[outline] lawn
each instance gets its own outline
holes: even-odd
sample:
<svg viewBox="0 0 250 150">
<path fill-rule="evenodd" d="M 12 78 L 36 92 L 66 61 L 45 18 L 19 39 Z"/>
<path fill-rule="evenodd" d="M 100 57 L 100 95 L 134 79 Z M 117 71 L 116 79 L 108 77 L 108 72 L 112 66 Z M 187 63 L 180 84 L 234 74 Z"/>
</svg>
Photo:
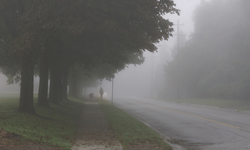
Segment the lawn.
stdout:
<svg viewBox="0 0 250 150">
<path fill-rule="evenodd" d="M 186 103 L 197 104 L 203 105 L 214 106 L 224 108 L 228 108 L 241 110 L 245 110 L 250 111 L 250 101 L 242 100 L 226 99 L 200 99 L 196 98 L 198 99 L 172 99 L 168 101 L 173 101 L 182 103 Z"/>
<path fill-rule="evenodd" d="M 17 113 L 19 98 L 17 94 L 0 94 L 0 129 L 2 128 L 7 131 L 15 133 L 22 136 L 26 140 L 35 141 L 33 142 L 45 143 L 65 149 L 69 149 L 72 145 L 72 141 L 75 135 L 77 123 L 79 116 L 82 111 L 83 102 L 81 100 L 77 99 L 70 98 L 71 101 L 66 101 L 62 102 L 60 106 L 58 105 L 50 104 L 51 108 L 47 108 L 41 107 L 35 105 L 35 109 L 37 113 L 41 117 L 39 117 L 25 113 Z M 35 102 L 36 105 L 36 99 Z"/>
</svg>

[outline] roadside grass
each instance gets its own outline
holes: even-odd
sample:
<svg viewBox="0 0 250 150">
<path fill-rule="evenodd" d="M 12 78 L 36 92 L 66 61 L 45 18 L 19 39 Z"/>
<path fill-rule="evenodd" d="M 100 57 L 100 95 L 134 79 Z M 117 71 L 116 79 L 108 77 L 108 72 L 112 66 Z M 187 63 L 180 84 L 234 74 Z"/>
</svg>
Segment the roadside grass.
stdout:
<svg viewBox="0 0 250 150">
<path fill-rule="evenodd" d="M 15 133 L 22 136 L 26 140 L 32 141 L 40 143 L 44 143 L 59 147 L 63 149 L 69 149 L 72 145 L 72 141 L 75 135 L 77 123 L 79 116 L 82 111 L 83 101 L 78 99 L 70 98 L 71 101 L 65 101 L 61 103 L 61 105 L 50 104 L 50 108 L 40 107 L 35 105 L 35 109 L 37 113 L 40 117 L 32 115 L 25 113 L 18 113 L 17 111 L 18 107 L 19 99 L 16 95 L 11 96 L 3 96 L 2 97 L 0 93 L 0 129 L 2 128 L 7 131 Z M 36 99 L 35 102 L 36 105 Z"/>
<path fill-rule="evenodd" d="M 225 108 L 231 108 L 241 110 L 245 110 L 250 111 L 250 101 L 242 100 L 226 99 L 172 99 L 168 101 L 173 101 L 183 103 L 187 103 L 196 104 L 212 106 L 220 107 Z"/>
<path fill-rule="evenodd" d="M 99 103 L 107 119 L 115 133 L 118 139 L 121 143 L 124 149 L 128 149 L 131 145 L 141 144 L 149 142 L 151 144 L 155 144 L 165 149 L 166 150 L 170 150 L 172 149 L 168 144 L 164 142 L 162 138 L 160 138 L 158 134 L 147 126 L 133 117 L 122 110 L 110 104 L 110 103 L 103 100 L 99 100 Z"/>
</svg>

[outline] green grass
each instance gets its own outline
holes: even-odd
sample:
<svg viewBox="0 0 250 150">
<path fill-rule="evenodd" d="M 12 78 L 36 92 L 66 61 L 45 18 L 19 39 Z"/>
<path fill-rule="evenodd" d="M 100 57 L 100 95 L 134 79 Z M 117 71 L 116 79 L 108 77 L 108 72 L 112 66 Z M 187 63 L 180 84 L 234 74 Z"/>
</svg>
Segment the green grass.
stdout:
<svg viewBox="0 0 250 150">
<path fill-rule="evenodd" d="M 241 110 L 246 110 L 250 111 L 250 101 L 239 100 L 229 99 L 206 99 L 202 98 L 204 99 L 173 99 L 169 101 L 172 101 L 184 103 L 198 104 L 203 105 L 213 106 L 225 108 L 231 108 Z"/>
<path fill-rule="evenodd" d="M 35 106 L 36 111 L 41 117 L 36 116 L 24 113 L 17 113 L 19 98 L 15 95 L 11 96 L 11 94 L 8 96 L 0 94 L 0 129 L 2 128 L 7 131 L 16 133 L 24 137 L 25 140 L 28 140 L 41 143 L 45 143 L 60 147 L 64 149 L 69 149 L 72 145 L 72 141 L 75 135 L 77 123 L 79 116 L 82 111 L 83 102 L 77 99 L 70 98 L 72 101 L 63 102 L 60 106 L 52 104 L 50 104 L 51 108 L 47 108 Z"/>
<path fill-rule="evenodd" d="M 169 145 L 164 142 L 162 138 L 160 138 L 158 134 L 147 126 L 133 117 L 116 107 L 105 101 L 101 100 L 99 102 L 103 111 L 105 115 L 116 135 L 118 139 L 121 143 L 124 149 L 128 149 L 129 145 L 138 144 L 142 144 L 148 142 L 154 144 L 160 145 L 162 147 L 167 150 L 171 150 L 172 149 Z"/>
</svg>

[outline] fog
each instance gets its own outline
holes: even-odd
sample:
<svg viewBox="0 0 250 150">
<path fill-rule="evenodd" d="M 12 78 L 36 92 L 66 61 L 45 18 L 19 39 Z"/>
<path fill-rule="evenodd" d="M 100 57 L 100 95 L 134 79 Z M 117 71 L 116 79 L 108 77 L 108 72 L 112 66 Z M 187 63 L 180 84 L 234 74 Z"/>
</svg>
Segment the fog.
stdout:
<svg viewBox="0 0 250 150">
<path fill-rule="evenodd" d="M 8 85 L 7 82 L 7 77 L 5 75 L 1 74 L 0 75 L 0 89 L 1 93 L 19 93 L 20 88 L 18 84 L 14 84 Z"/>
<path fill-rule="evenodd" d="M 146 52 L 144 53 L 145 61 L 142 65 L 130 65 L 124 70 L 115 75 L 114 82 L 114 97 L 132 97 L 155 98 L 159 98 L 157 91 L 161 90 L 164 86 L 165 82 L 164 71 L 164 67 L 168 61 L 172 59 L 171 51 L 177 41 L 177 20 L 181 24 L 179 29 L 184 33 L 187 39 L 194 29 L 194 25 L 192 17 L 193 16 L 193 12 L 195 8 L 200 2 L 200 0 L 175 0 L 177 8 L 181 10 L 180 16 L 171 14 L 163 16 L 168 19 L 175 24 L 174 27 L 175 32 L 173 33 L 173 37 L 170 37 L 167 41 L 162 41 L 157 44 L 158 49 L 156 53 Z M 112 82 L 105 80 L 103 80 L 101 85 L 107 94 L 109 99 L 111 97 L 112 89 Z M 95 93 L 97 96 L 100 87 L 95 88 L 88 88 L 86 92 L 89 93 Z"/>
<path fill-rule="evenodd" d="M 1 74 L 0 75 L 0 93 L 19 93 L 20 91 L 20 85 L 19 83 L 13 84 L 8 84 L 7 82 L 8 78 L 5 75 Z M 34 93 L 38 93 L 39 77 L 35 77 L 34 80 Z"/>
<path fill-rule="evenodd" d="M 249 19 L 247 15 L 249 12 L 248 1 L 240 0 L 239 1 L 229 0 L 175 0 L 177 8 L 181 10 L 180 15 L 169 14 L 164 17 L 174 23 L 174 29 L 173 36 L 166 40 L 156 44 L 158 48 L 157 52 L 152 53 L 148 52 L 144 52 L 145 62 L 140 65 L 129 65 L 122 71 L 116 74 L 113 81 L 114 85 L 114 89 L 113 94 L 114 98 L 119 97 L 138 97 L 155 99 L 159 99 L 167 97 L 176 98 L 213 98 L 236 99 L 249 99 L 250 95 L 248 90 L 250 86 L 249 76 L 250 72 L 249 49 Z M 99 86 L 86 88 L 85 94 L 93 93 L 98 96 L 99 88 L 103 88 L 107 98 L 111 98 L 112 92 L 112 81 L 102 80 Z M 1 75 L 0 80 L 1 84 L 0 89 L 1 92 L 19 92 L 19 85 L 6 85 L 7 78 Z M 38 78 L 35 78 L 35 92 L 37 92 Z"/>
<path fill-rule="evenodd" d="M 180 16 L 171 14 L 164 16 L 175 24 L 174 29 L 173 37 L 171 37 L 166 41 L 162 41 L 157 44 L 158 50 L 154 53 L 148 52 L 144 52 L 145 62 L 141 65 L 133 66 L 135 65 L 130 65 L 124 70 L 115 75 L 114 84 L 114 96 L 133 96 L 151 98 L 157 98 L 157 90 L 164 88 L 164 65 L 166 65 L 166 62 L 172 59 L 171 52 L 172 47 L 176 44 L 177 38 L 177 24 L 178 19 L 181 25 L 179 30 L 184 33 L 187 38 L 193 30 L 193 26 L 192 15 L 195 8 L 200 2 L 200 0 L 175 0 L 177 8 L 181 10 Z M 20 89 L 19 84 L 7 85 L 7 79 L 4 75 L 0 74 L 0 83 L 1 81 L 0 90 L 2 93 L 11 92 L 18 93 Z M 102 86 L 110 99 L 112 88 L 112 82 L 105 80 L 103 80 L 101 86 L 92 88 L 90 87 L 86 89 L 86 94 L 91 93 L 95 93 L 95 95 L 98 95 L 99 88 Z M 37 76 L 34 81 L 34 92 L 37 93 L 38 89 L 39 79 Z"/>
<path fill-rule="evenodd" d="M 124 70 L 115 75 L 114 84 L 114 97 L 125 96 L 132 96 L 157 99 L 160 98 L 172 98 L 176 99 L 185 98 L 209 98 L 246 100 L 250 98 L 248 90 L 250 86 L 249 77 L 250 72 L 249 49 L 249 38 L 250 33 L 249 29 L 250 21 L 248 16 L 249 12 L 249 1 L 243 0 L 236 1 L 232 0 L 215 0 L 207 1 L 191 0 L 187 1 L 177 0 L 176 3 L 181 12 L 181 16 L 173 15 L 164 16 L 175 24 L 173 36 L 166 41 L 157 42 L 158 51 L 154 53 L 144 52 L 145 61 L 144 64 L 135 66 L 130 65 Z M 103 81 L 102 86 L 109 96 L 111 92 L 111 83 L 107 81 Z"/>
<path fill-rule="evenodd" d="M 81 36 L 77 37 L 76 55 L 78 53 L 78 45 L 82 52 L 78 59 L 84 60 L 81 65 L 68 65 L 76 56 L 58 57 L 60 61 L 56 60 L 50 64 L 51 76 L 51 84 L 49 102 L 54 103 L 50 105 L 47 101 L 47 85 L 44 83 L 44 92 L 40 92 L 37 105 L 45 106 L 53 109 L 45 109 L 52 118 L 53 126 L 57 120 L 60 124 L 69 122 L 72 127 L 72 120 L 64 121 L 60 118 L 53 119 L 58 116 L 56 111 L 63 112 L 62 117 L 67 119 L 76 118 L 72 115 L 83 108 L 78 102 L 73 104 L 68 101 L 62 105 L 64 110 L 53 104 L 61 104 L 60 100 L 67 100 L 67 85 L 65 81 L 67 69 L 58 69 L 57 63 L 63 60 L 62 65 L 68 66 L 69 76 L 70 95 L 76 97 L 84 95 L 90 97 L 81 99 L 84 104 L 83 114 L 80 118 L 85 120 L 79 121 L 82 131 L 105 132 L 105 139 L 109 144 L 117 142 L 106 140 L 109 133 L 107 127 L 120 135 L 119 139 L 124 142 L 128 139 L 130 122 L 141 129 L 143 138 L 147 138 L 142 140 L 136 136 L 136 140 L 130 139 L 130 141 L 134 141 L 129 148 L 150 148 L 153 140 L 147 141 L 149 132 L 141 123 L 137 125 L 134 119 L 130 119 L 114 107 L 110 107 L 109 103 L 98 102 L 91 96 L 98 97 L 100 88 L 104 89 L 104 99 L 113 99 L 114 105 L 158 132 L 162 138 L 167 137 L 164 141 L 173 142 L 173 149 L 201 149 L 205 150 L 236 149 L 250 149 L 250 115 L 250 30 L 250 0 L 172 0 L 177 4 L 177 8 L 181 10 L 180 15 L 169 14 L 164 17 L 174 23 L 174 29 L 173 36 L 156 44 L 158 50 L 153 53 L 144 51 L 145 62 L 140 65 L 129 65 L 123 70 L 115 74 L 111 80 L 95 80 L 106 76 L 110 77 L 119 68 L 123 68 L 123 64 L 129 60 L 135 61 L 126 58 L 132 55 L 136 56 L 141 53 L 137 51 L 126 52 L 127 48 L 141 47 L 141 37 L 148 43 L 154 35 L 142 36 L 141 32 L 127 36 L 127 30 L 117 27 L 128 37 L 122 36 L 118 41 L 120 33 L 113 37 L 109 35 L 98 31 L 86 36 L 81 41 Z M 33 94 L 28 90 L 20 94 L 19 111 L 35 114 L 33 107 Z M 0 93 L 20 93 L 20 84 L 7 85 L 7 77 L 0 73 Z M 83 144 L 77 144 L 86 146 L 88 141 L 94 144 L 104 143 L 98 141 L 102 136 L 96 134 L 85 134 L 92 136 L 89 141 L 88 137 L 82 137 Z M 106 23 L 96 29 L 105 31 L 106 27 L 116 34 L 118 30 L 114 30 L 116 23 L 100 17 Z M 60 53 L 69 54 L 73 51 L 61 51 L 62 46 L 57 37 L 50 42 L 55 42 L 56 55 L 51 54 L 52 58 Z M 0 116 L 5 121 L 1 123 L 10 129 L 14 123 L 7 119 L 8 110 Z M 47 54 L 45 52 L 40 59 L 40 69 L 45 68 L 45 74 L 47 78 L 45 58 Z M 93 18 L 98 21 L 98 15 L 94 15 L 100 9 L 93 7 L 96 11 L 88 14 L 86 18 Z M 34 77 L 34 92 L 38 93 L 39 77 Z M 47 135 L 32 136 L 45 141 L 44 137 L 53 138 Z M 26 125 L 33 134 L 36 126 Z M 22 89 L 31 89 L 31 84 L 22 85 Z M 31 122 L 34 117 L 27 117 L 24 124 Z M 139 20 L 135 22 L 133 31 L 138 29 Z M 111 53 L 115 53 L 118 47 L 122 49 L 118 53 L 112 56 Z M 24 83 L 31 79 L 28 72 Z M 110 8 L 103 7 L 105 14 L 111 14 L 105 12 Z M 15 113 L 11 112 L 12 118 L 17 118 Z M 131 132 L 137 132 L 131 124 Z M 112 37 L 106 41 L 102 39 L 108 36 Z M 92 48 L 96 49 L 96 53 L 91 53 Z M 39 106 L 39 115 L 43 114 Z M 63 133 L 63 137 L 72 138 Z M 155 135 L 151 137 L 156 141 L 157 137 Z M 53 44 L 48 50 L 53 51 Z M 69 66 L 74 67 L 74 71 L 70 70 Z M 92 12 L 92 4 L 89 2 L 90 8 Z M 72 44 L 70 48 L 75 46 L 72 39 Z M 81 56 L 91 56 L 89 59 Z M 32 70 L 32 65 L 26 65 Z M 48 117 L 42 115 L 39 119 Z M 23 61 L 24 65 L 30 61 Z M 95 127 L 102 130 L 93 130 Z M 53 78 L 55 82 L 53 91 Z M 97 38 L 97 33 L 102 35 Z M 124 22 L 124 18 L 118 19 Z M 88 29 L 88 21 L 85 28 Z M 155 146 L 159 147 L 159 141 Z M 42 93 L 44 97 L 39 98 Z M 111 140 L 115 139 L 113 134 Z M 62 59 L 69 57 L 69 60 Z M 124 39 L 125 44 L 120 39 Z M 91 85 L 95 87 L 85 87 Z M 121 131 L 116 132 L 117 128 Z M 106 60 L 115 60 L 110 62 Z M 83 66 L 87 68 L 82 70 Z M 93 135 L 97 136 L 96 140 Z M 60 45 L 59 49 L 56 45 Z M 103 61 L 100 57 L 104 57 Z M 136 41 L 137 45 L 132 40 Z"/>
</svg>

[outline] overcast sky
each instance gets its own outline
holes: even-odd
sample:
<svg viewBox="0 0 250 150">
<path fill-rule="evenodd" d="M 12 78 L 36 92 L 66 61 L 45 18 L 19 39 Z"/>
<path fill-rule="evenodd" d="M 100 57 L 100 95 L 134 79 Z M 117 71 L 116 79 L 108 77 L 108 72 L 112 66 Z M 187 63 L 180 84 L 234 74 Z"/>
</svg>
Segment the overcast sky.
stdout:
<svg viewBox="0 0 250 150">
<path fill-rule="evenodd" d="M 133 67 L 135 66 L 131 65 L 123 71 L 116 75 L 114 82 L 114 97 L 125 96 L 134 96 L 147 97 L 151 97 L 151 90 L 157 88 L 161 88 L 160 82 L 156 80 L 163 77 L 164 73 L 162 69 L 163 69 L 163 64 L 165 64 L 169 58 L 169 51 L 173 46 L 176 42 L 176 36 L 172 36 L 168 41 L 163 41 L 156 45 L 159 45 L 158 52 L 153 54 L 148 52 L 145 53 L 146 60 L 144 64 L 139 66 Z M 184 24 L 179 29 L 184 32 L 188 37 L 193 31 L 193 18 L 192 18 L 195 7 L 199 4 L 201 0 L 174 0 L 176 4 L 176 8 L 181 10 L 180 16 L 176 15 L 170 14 L 163 16 L 168 19 L 175 24 L 176 24 L 178 19 L 180 24 Z M 106 82 L 104 81 L 102 86 L 109 96 L 111 95 L 111 82 Z M 98 90 L 94 89 L 87 89 L 87 93 L 93 92 L 98 94 Z M 154 91 L 153 94 L 155 96 Z M 176 31 L 176 25 L 175 29 Z"/>
</svg>

